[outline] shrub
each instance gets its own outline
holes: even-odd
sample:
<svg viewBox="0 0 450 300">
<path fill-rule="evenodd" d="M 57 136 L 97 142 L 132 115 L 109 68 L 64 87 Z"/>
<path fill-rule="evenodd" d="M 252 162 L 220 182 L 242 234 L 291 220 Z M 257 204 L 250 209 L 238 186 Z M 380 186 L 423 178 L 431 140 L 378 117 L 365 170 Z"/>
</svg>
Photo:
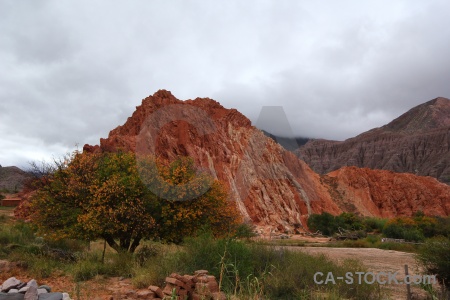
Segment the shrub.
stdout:
<svg viewBox="0 0 450 300">
<path fill-rule="evenodd" d="M 336 222 L 340 228 L 341 227 L 347 230 L 360 230 L 364 229 L 364 226 L 362 222 L 362 218 L 352 213 L 346 212 L 342 212 L 339 216 L 335 217 Z"/>
<path fill-rule="evenodd" d="M 323 235 L 330 236 L 338 230 L 338 225 L 335 220 L 334 216 L 326 212 L 321 213 L 323 214 L 313 214 L 309 217 L 307 222 L 308 226 L 309 229 L 313 231 L 320 231 Z"/>
<path fill-rule="evenodd" d="M 249 239 L 257 236 L 257 233 L 255 231 L 255 226 L 251 224 L 243 223 L 241 224 L 236 226 L 235 234 L 233 235 L 237 238 L 240 238 Z"/>
<path fill-rule="evenodd" d="M 317 291 L 335 295 L 340 298 L 371 299 L 377 299 L 379 291 L 377 286 L 340 284 L 324 286 L 317 285 L 314 281 L 314 274 L 319 271 L 325 274 L 332 271 L 335 276 L 344 276 L 345 272 L 354 272 L 362 270 L 362 266 L 354 262 L 347 262 L 341 266 L 336 265 L 324 256 L 312 256 L 302 252 L 292 251 L 256 244 L 247 244 L 241 241 L 230 239 L 213 239 L 211 234 L 204 234 L 198 237 L 186 240 L 184 259 L 186 272 L 191 272 L 197 269 L 208 269 L 221 283 L 221 287 L 226 292 L 244 299 L 254 299 L 263 297 L 265 299 L 301 299 Z"/>
<path fill-rule="evenodd" d="M 133 253 L 144 239 L 159 239 L 171 242 L 180 243 L 185 236 L 193 235 L 203 224 L 208 224 L 217 236 L 231 231 L 240 220 L 234 202 L 228 201 L 228 191 L 225 185 L 196 169 L 193 159 L 186 157 L 181 157 L 170 163 L 151 157 L 137 159 L 134 153 L 127 152 L 92 154 L 75 152 L 56 164 L 53 173 L 44 176 L 40 185 L 33 197 L 30 205 L 31 219 L 42 234 L 46 233 L 49 238 L 57 239 L 72 238 L 90 240 L 102 238 L 117 252 L 127 251 Z"/>
<path fill-rule="evenodd" d="M 373 217 L 363 218 L 363 223 L 366 230 L 366 231 L 371 232 L 379 232 L 381 233 L 385 224 L 388 221 L 385 219 L 377 218 Z"/>
<path fill-rule="evenodd" d="M 383 234 L 387 237 L 391 238 L 404 239 L 408 241 L 412 241 L 419 242 L 424 240 L 423 234 L 415 222 L 415 221 L 409 218 L 402 217 L 398 217 L 388 221 L 385 225 L 383 229 Z"/>
<path fill-rule="evenodd" d="M 160 250 L 153 244 L 150 245 L 146 244 L 139 248 L 135 254 L 135 260 L 138 265 L 142 267 L 150 258 L 155 257 L 157 256 Z"/>
<path fill-rule="evenodd" d="M 444 284 L 449 290 L 450 284 L 450 239 L 443 237 L 439 237 L 437 238 L 429 239 L 420 247 L 418 255 L 416 257 L 419 263 L 424 267 L 428 274 L 436 274 L 437 278 L 441 284 Z"/>
</svg>

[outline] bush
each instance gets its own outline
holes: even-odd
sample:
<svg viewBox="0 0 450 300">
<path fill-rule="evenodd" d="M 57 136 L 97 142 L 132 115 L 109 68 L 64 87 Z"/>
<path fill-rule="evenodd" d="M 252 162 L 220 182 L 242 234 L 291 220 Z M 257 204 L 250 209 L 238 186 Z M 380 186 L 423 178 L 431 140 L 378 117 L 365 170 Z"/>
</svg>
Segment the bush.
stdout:
<svg viewBox="0 0 450 300">
<path fill-rule="evenodd" d="M 404 239 L 407 241 L 412 241 L 419 242 L 424 240 L 425 238 L 423 234 L 417 225 L 412 219 L 403 217 L 399 217 L 388 221 L 385 225 L 383 229 L 383 234 L 389 238 Z"/>
<path fill-rule="evenodd" d="M 142 267 L 150 258 L 155 257 L 157 256 L 160 250 L 153 244 L 151 245 L 144 245 L 140 248 L 138 250 L 135 254 L 135 260 L 138 265 Z"/>
<path fill-rule="evenodd" d="M 302 252 L 292 251 L 256 244 L 247 244 L 243 242 L 231 239 L 213 239 L 211 234 L 205 233 L 198 237 L 186 240 L 185 247 L 186 252 L 183 257 L 185 271 L 190 273 L 197 269 L 208 269 L 221 283 L 221 288 L 228 294 L 248 299 L 257 297 L 267 299 L 301 299 L 315 292 L 324 292 L 341 298 L 376 299 L 379 291 L 377 286 L 361 285 L 351 285 L 341 284 L 337 281 L 337 285 L 317 285 L 314 281 L 314 274 L 319 271 L 325 274 L 332 271 L 335 276 L 344 276 L 345 272 L 354 272 L 362 270 L 362 266 L 354 262 L 348 262 L 340 267 L 324 256 L 312 256 Z"/>
<path fill-rule="evenodd" d="M 313 231 L 320 231 L 323 235 L 330 236 L 336 232 L 337 232 L 338 228 L 338 224 L 337 224 L 334 216 L 326 212 L 321 213 L 323 214 L 314 214 L 310 215 L 307 222 L 308 228 Z"/>
<path fill-rule="evenodd" d="M 450 216 L 446 217 L 435 217 L 436 221 L 437 221 L 436 232 L 436 236 L 443 236 L 449 238 L 450 238 Z"/>
<path fill-rule="evenodd" d="M 255 231 L 255 226 L 251 224 L 243 223 L 241 224 L 236 226 L 236 228 L 234 236 L 237 238 L 249 239 L 257 236 L 257 233 Z"/>
<path fill-rule="evenodd" d="M 363 223 L 363 218 L 360 217 L 352 213 L 345 212 L 340 214 L 339 216 L 334 216 L 326 212 L 321 213 L 323 214 L 312 214 L 309 218 L 307 223 L 310 230 L 315 231 L 320 231 L 323 235 L 330 236 L 338 232 L 340 228 L 345 230 L 356 231 L 362 231 L 365 229 L 365 225 Z"/>
<path fill-rule="evenodd" d="M 366 231 L 369 232 L 377 232 L 381 233 L 387 221 L 386 219 L 377 218 L 373 217 L 371 217 L 363 219 L 363 223 Z"/>
<path fill-rule="evenodd" d="M 420 264 L 424 267 L 428 274 L 436 274 L 437 278 L 441 284 L 444 284 L 449 290 L 450 284 L 450 239 L 443 237 L 439 237 L 437 238 L 429 239 L 420 247 L 419 252 L 416 258 Z"/>
</svg>

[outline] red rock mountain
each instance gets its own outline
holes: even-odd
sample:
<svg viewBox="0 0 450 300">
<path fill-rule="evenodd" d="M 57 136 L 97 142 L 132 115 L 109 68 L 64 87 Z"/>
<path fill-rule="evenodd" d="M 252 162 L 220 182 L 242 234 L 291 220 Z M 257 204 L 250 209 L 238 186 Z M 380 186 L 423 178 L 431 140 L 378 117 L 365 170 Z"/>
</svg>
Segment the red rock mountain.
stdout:
<svg viewBox="0 0 450 300">
<path fill-rule="evenodd" d="M 251 124 L 250 120 L 234 109 L 226 109 L 217 102 L 208 98 L 182 101 L 177 99 L 168 91 L 160 90 L 152 96 L 146 98 L 124 125 L 118 127 L 110 132 L 108 138 L 100 140 L 100 146 L 84 145 L 84 151 L 115 151 L 120 149 L 134 151 L 138 154 L 146 154 L 151 153 L 165 159 L 171 160 L 180 155 L 187 155 L 193 157 L 197 165 L 225 183 L 229 188 L 231 200 L 235 201 L 242 215 L 256 225 L 269 226 L 282 231 L 304 226 L 308 214 L 326 211 L 335 214 L 348 209 L 364 215 L 387 216 L 409 214 L 419 209 L 439 215 L 449 215 L 450 209 L 444 199 L 450 199 L 450 187 L 430 178 L 424 178 L 412 175 L 401 177 L 406 186 L 390 186 L 392 190 L 388 196 L 375 194 L 379 180 L 392 181 L 400 175 L 394 173 L 356 169 L 353 179 L 351 172 L 333 173 L 326 176 L 321 176 L 311 170 L 307 164 L 266 136 Z M 423 190 L 423 182 L 427 182 L 430 192 L 417 197 L 409 197 L 415 193 Z M 355 184 L 353 180 L 367 183 Z"/>
<path fill-rule="evenodd" d="M 300 148 L 297 153 L 312 169 L 321 174 L 336 170 L 344 166 L 353 166 L 412 173 L 418 175 L 434 177 L 450 185 L 450 100 L 445 98 L 437 98 L 413 108 L 383 127 L 376 128 L 344 141 L 311 140 Z"/>
</svg>

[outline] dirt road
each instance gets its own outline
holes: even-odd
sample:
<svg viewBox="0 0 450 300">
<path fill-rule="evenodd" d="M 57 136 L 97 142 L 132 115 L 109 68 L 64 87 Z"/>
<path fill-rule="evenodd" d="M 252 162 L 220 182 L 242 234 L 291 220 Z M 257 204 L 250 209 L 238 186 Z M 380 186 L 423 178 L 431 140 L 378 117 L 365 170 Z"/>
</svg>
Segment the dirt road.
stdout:
<svg viewBox="0 0 450 300">
<path fill-rule="evenodd" d="M 309 254 L 317 255 L 324 254 L 334 261 L 341 262 L 347 259 L 356 259 L 362 262 L 363 265 L 367 267 L 367 271 L 375 273 L 383 272 L 387 273 L 389 272 L 393 273 L 398 272 L 396 277 L 399 282 L 403 281 L 405 274 L 404 266 L 408 264 L 409 274 L 421 274 L 414 257 L 414 254 L 390 250 L 384 250 L 373 248 L 340 248 L 318 247 L 287 247 L 291 250 L 296 251 L 302 251 Z M 406 299 L 406 285 L 402 284 L 387 284 L 382 286 L 390 295 L 390 299 Z M 423 297 L 425 294 L 418 286 L 412 286 L 412 292 L 417 296 Z M 413 298 L 416 299 L 425 299 L 423 298 Z"/>
</svg>

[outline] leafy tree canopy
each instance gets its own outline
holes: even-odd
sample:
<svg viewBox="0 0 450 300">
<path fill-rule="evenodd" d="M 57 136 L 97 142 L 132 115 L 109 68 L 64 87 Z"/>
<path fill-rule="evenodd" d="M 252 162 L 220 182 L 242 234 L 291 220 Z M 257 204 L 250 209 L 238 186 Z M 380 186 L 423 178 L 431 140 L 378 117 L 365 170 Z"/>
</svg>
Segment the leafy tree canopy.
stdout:
<svg viewBox="0 0 450 300">
<path fill-rule="evenodd" d="M 66 159 L 60 162 L 52 173 L 45 176 L 32 200 L 31 208 L 32 212 L 31 219 L 37 226 L 40 233 L 54 239 L 69 238 L 93 239 L 102 238 L 117 251 L 127 251 L 134 252 L 142 239 L 158 239 L 170 242 L 181 242 L 183 237 L 194 234 L 201 226 L 208 225 L 218 235 L 226 233 L 239 222 L 238 214 L 234 205 L 229 201 L 226 188 L 218 181 L 197 172 L 192 159 L 181 157 L 171 163 L 148 157 L 137 162 L 134 154 L 125 152 L 113 153 L 81 153 L 75 152 Z M 171 192 L 173 197 L 168 199 L 165 195 Z M 166 189 L 166 194 L 158 193 L 162 189 Z M 184 195 L 175 195 L 173 190 Z M 186 194 L 191 197 L 185 200 Z"/>
</svg>

